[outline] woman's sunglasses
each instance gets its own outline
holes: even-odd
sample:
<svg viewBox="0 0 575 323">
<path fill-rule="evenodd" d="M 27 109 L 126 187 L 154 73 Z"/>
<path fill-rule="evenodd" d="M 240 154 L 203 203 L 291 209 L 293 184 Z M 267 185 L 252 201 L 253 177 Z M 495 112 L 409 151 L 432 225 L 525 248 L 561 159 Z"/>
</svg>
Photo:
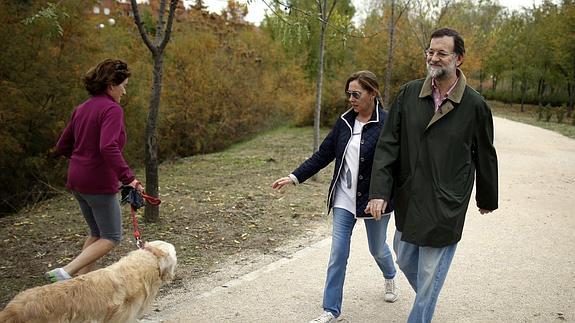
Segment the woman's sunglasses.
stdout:
<svg viewBox="0 0 575 323">
<path fill-rule="evenodd" d="M 359 100 L 361 97 L 362 93 L 358 91 L 345 91 L 347 99 L 351 99 L 349 98 L 352 97 L 356 100 Z"/>
</svg>

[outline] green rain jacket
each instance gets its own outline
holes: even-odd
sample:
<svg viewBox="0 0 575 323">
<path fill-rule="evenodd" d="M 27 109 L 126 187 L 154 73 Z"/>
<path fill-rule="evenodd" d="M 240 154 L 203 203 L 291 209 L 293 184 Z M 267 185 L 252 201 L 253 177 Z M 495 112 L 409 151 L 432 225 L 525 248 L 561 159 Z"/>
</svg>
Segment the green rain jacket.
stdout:
<svg viewBox="0 0 575 323">
<path fill-rule="evenodd" d="M 459 81 L 439 110 L 435 112 L 430 78 L 412 81 L 402 86 L 393 103 L 377 144 L 373 165 L 370 190 L 370 199 L 394 199 L 396 228 L 402 233 L 402 240 L 420 246 L 443 247 L 457 242 L 461 239 L 465 217 L 476 176 L 476 197 L 477 207 L 489 210 L 498 209 L 498 173 L 496 152 L 493 143 L 493 121 L 490 109 L 480 94 L 466 84 L 465 75 L 458 69 Z"/>
</svg>

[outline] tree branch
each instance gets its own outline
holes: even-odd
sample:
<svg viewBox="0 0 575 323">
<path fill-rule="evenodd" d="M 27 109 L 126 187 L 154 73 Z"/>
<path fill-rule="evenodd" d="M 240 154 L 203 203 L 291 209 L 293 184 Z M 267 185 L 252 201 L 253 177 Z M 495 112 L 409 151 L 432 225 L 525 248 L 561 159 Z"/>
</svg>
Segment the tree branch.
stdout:
<svg viewBox="0 0 575 323">
<path fill-rule="evenodd" d="M 158 49 L 152 44 L 143 25 L 143 23 L 140 17 L 137 1 L 135 0 L 131 0 L 132 11 L 134 15 L 134 19 L 139 32 L 142 39 L 145 44 L 154 55 L 155 55 Z"/>
<path fill-rule="evenodd" d="M 360 35 L 351 33 L 337 26 L 335 26 L 327 21 L 330 19 L 326 19 L 326 26 L 340 33 L 350 36 L 348 37 L 365 39 L 374 37 L 379 34 L 389 29 L 387 27 L 373 33 L 369 35 Z M 323 22 L 323 19 L 317 15 L 310 14 L 310 12 L 294 7 L 290 4 L 283 3 L 279 0 L 271 0 L 277 4 L 298 12 L 306 16 L 311 19 L 317 19 Z M 268 0 L 262 0 L 269 10 L 270 9 L 275 16 L 276 17 L 288 25 L 292 26 L 294 25 L 282 17 L 268 2 Z M 330 16 L 335 6 L 336 0 L 335 0 L 330 11 Z M 320 5 L 318 1 L 316 0 L 316 4 Z M 322 10 L 320 6 L 320 15 Z"/>
<path fill-rule="evenodd" d="M 285 23 L 289 25 L 293 25 L 282 17 L 280 13 L 279 13 L 269 4 L 268 4 L 266 0 L 262 0 L 266 6 L 271 10 L 274 15 L 274 16 L 278 18 Z M 278 1 L 277 1 L 275 2 L 281 5 L 283 5 Z M 290 8 L 291 11 L 291 6 L 286 6 L 286 8 Z"/>
<path fill-rule="evenodd" d="M 398 16 L 397 15 L 397 19 L 394 21 L 393 25 L 396 26 L 403 13 L 406 11 L 411 1 L 412 0 L 408 0 L 407 3 L 406 2 L 404 6 L 402 6 Z"/>
<path fill-rule="evenodd" d="M 161 0 L 160 3 L 158 15 L 158 24 L 156 30 L 156 39 L 155 43 L 159 45 L 162 40 L 162 36 L 164 29 L 164 18 L 166 2 L 165 0 Z"/>
<path fill-rule="evenodd" d="M 160 45 L 159 46 L 159 51 L 163 51 L 167 45 L 170 39 L 172 30 L 173 29 L 172 27 L 176 9 L 177 8 L 178 0 L 171 0 L 169 11 L 168 20 L 164 37 Z"/>
<path fill-rule="evenodd" d="M 326 21 L 329 21 L 332 14 L 336 5 L 337 1 L 338 0 L 333 0 L 333 2 L 330 9 L 329 9 L 328 13 L 326 17 Z"/>
</svg>

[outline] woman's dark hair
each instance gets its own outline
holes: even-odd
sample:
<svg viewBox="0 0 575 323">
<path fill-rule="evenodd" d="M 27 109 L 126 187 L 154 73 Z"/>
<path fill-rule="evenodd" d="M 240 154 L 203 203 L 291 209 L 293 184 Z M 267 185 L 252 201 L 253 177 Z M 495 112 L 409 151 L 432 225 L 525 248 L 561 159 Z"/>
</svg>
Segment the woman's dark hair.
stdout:
<svg viewBox="0 0 575 323">
<path fill-rule="evenodd" d="M 442 29 L 435 30 L 432 34 L 430 38 L 430 39 L 439 38 L 446 36 L 448 37 L 452 37 L 454 41 L 454 52 L 462 57 L 465 53 L 465 48 L 464 41 L 461 35 L 456 31 L 452 29 L 448 28 L 440 28 Z"/>
<path fill-rule="evenodd" d="M 106 59 L 88 71 L 83 79 L 84 85 L 87 91 L 92 95 L 97 95 L 105 93 L 109 85 L 119 85 L 131 75 L 126 63 L 120 60 Z"/>
<path fill-rule="evenodd" d="M 381 95 L 379 90 L 379 86 L 376 75 L 372 72 L 367 70 L 363 70 L 352 74 L 347 80 L 345 86 L 345 91 L 347 91 L 350 83 L 355 80 L 365 89 L 371 92 L 375 92 L 377 99 L 380 99 Z"/>
</svg>

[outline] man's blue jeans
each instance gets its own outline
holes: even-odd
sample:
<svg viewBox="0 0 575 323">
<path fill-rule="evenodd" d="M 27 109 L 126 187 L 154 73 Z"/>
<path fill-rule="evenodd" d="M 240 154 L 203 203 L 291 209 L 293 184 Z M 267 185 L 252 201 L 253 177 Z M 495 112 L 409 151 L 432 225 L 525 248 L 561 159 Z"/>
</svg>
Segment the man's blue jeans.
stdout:
<svg viewBox="0 0 575 323">
<path fill-rule="evenodd" d="M 349 256 L 351 236 L 356 220 L 351 212 L 341 208 L 333 208 L 333 229 L 331 251 L 324 292 L 323 305 L 324 310 L 331 312 L 337 317 L 341 312 L 342 298 L 347 262 Z M 386 241 L 386 233 L 390 215 L 383 216 L 379 221 L 370 219 L 364 220 L 366 228 L 370 253 L 371 253 L 386 279 L 390 279 L 395 277 L 396 271 L 390 249 Z"/>
<path fill-rule="evenodd" d="M 426 323 L 431 322 L 439 294 L 446 278 L 448 271 L 456 249 L 457 243 L 442 248 L 422 247 L 401 240 L 402 233 L 396 230 L 393 243 L 395 252 L 397 256 L 397 264 L 405 275 L 411 286 L 416 293 L 416 297 L 412 309 L 408 318 L 408 323 Z"/>
</svg>

